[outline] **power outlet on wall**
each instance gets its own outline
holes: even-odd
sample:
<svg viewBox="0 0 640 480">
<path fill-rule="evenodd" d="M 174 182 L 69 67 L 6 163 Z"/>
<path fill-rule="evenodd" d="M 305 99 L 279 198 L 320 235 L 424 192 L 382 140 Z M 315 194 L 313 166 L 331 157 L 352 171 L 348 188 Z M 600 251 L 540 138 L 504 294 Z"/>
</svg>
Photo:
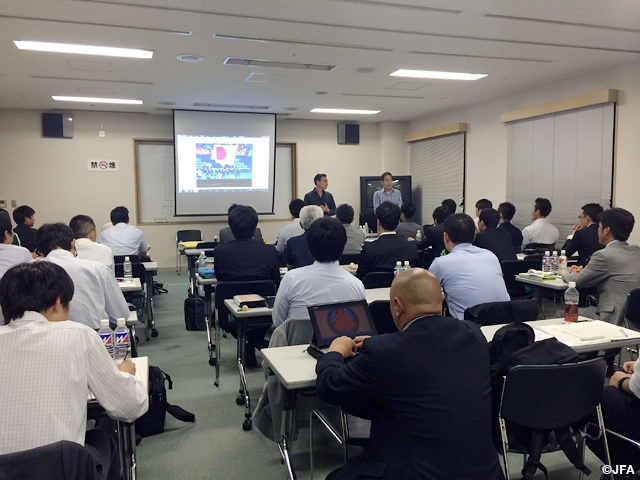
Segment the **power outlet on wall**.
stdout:
<svg viewBox="0 0 640 480">
<path fill-rule="evenodd" d="M 0 208 L 6 208 L 6 201 L 4 200 L 0 200 Z"/>
<path fill-rule="evenodd" d="M 12 208 L 16 208 L 17 207 L 17 203 L 16 200 L 11 200 L 11 206 Z"/>
</svg>

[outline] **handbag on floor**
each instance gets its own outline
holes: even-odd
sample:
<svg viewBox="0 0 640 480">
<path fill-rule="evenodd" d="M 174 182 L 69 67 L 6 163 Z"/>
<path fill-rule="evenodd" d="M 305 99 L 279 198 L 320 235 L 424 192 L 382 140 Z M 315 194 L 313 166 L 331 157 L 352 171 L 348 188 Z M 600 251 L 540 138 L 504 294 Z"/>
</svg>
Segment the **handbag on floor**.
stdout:
<svg viewBox="0 0 640 480">
<path fill-rule="evenodd" d="M 136 421 L 136 433 L 143 437 L 159 434 L 164 432 L 165 419 L 167 412 L 177 419 L 184 422 L 195 422 L 195 415 L 185 410 L 178 406 L 167 403 L 167 391 L 164 383 L 168 381 L 169 390 L 172 389 L 173 383 L 170 376 L 161 370 L 159 367 L 149 365 L 149 372 L 148 382 L 149 394 L 149 408 L 147 412 Z"/>
<path fill-rule="evenodd" d="M 206 330 L 205 299 L 198 296 L 191 296 L 193 297 L 186 298 L 184 302 L 184 308 L 185 326 L 187 331 Z"/>
</svg>

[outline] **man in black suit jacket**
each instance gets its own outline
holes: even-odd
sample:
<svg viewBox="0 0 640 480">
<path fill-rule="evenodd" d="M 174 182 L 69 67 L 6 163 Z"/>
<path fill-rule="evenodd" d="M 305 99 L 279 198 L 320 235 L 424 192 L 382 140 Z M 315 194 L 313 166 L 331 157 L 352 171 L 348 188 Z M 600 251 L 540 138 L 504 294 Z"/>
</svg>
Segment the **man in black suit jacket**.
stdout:
<svg viewBox="0 0 640 480">
<path fill-rule="evenodd" d="M 372 242 L 365 242 L 358 261 L 357 277 L 361 279 L 369 272 L 393 272 L 397 261 L 409 261 L 412 268 L 419 265 L 419 258 L 418 249 L 414 242 L 407 241 L 398 237 L 395 231 L 400 221 L 401 210 L 398 206 L 390 202 L 383 202 L 376 210 L 378 239 Z"/>
<path fill-rule="evenodd" d="M 498 210 L 500 217 L 500 222 L 497 228 L 507 231 L 511 236 L 513 245 L 516 250 L 516 253 L 520 253 L 522 249 L 523 236 L 521 230 L 512 224 L 511 221 L 516 212 L 516 207 L 511 203 L 505 202 L 498 205 Z"/>
<path fill-rule="evenodd" d="M 598 235 L 598 222 L 603 209 L 599 204 L 591 203 L 583 206 L 582 211 L 579 217 L 579 224 L 574 226 L 571 235 L 568 236 L 566 241 L 561 250 L 565 250 L 568 258 L 578 251 L 578 260 L 577 264 L 580 266 L 586 266 L 592 254 L 605 247 L 599 242 Z"/>
<path fill-rule="evenodd" d="M 36 235 L 37 229 L 33 228 L 35 221 L 35 210 L 27 205 L 23 205 L 13 210 L 13 218 L 17 226 L 13 230 L 15 234 L 17 234 L 20 240 L 20 245 L 26 248 L 31 252 L 35 252 L 36 248 Z"/>
<path fill-rule="evenodd" d="M 499 212 L 492 208 L 487 208 L 480 211 L 478 226 L 479 230 L 472 245 L 489 250 L 495 254 L 499 262 L 506 260 L 517 260 L 516 250 L 513 245 L 511 236 L 505 231 L 496 228 L 498 225 L 500 217 Z"/>
<path fill-rule="evenodd" d="M 228 226 L 221 229 L 219 233 L 219 240 L 220 244 L 228 243 L 236 239 L 230 227 Z M 264 242 L 260 228 L 256 227 L 253 236 L 252 234 L 253 239 L 260 242 Z M 240 205 L 236 204 L 232 204 L 228 209 L 228 215 L 230 215 L 232 211 Z"/>
<path fill-rule="evenodd" d="M 425 249 L 425 268 L 427 268 L 434 259 L 440 256 L 446 255 L 447 251 L 444 244 L 443 233 L 444 235 L 444 221 L 453 213 L 448 206 L 443 205 L 434 209 L 432 216 L 435 225 L 430 226 L 424 225 L 424 239 L 422 244 L 419 248 Z"/>
<path fill-rule="evenodd" d="M 229 214 L 229 224 L 234 236 L 235 240 L 219 245 L 214 249 L 214 265 L 217 281 L 237 281 L 272 280 L 277 286 L 280 282 L 280 278 L 277 254 L 274 246 L 254 241 L 253 237 L 258 221 L 257 212 L 250 206 L 237 206 Z M 252 340 L 247 343 L 246 366 L 253 366 L 256 362 L 254 348 L 265 346 L 264 335 L 266 330 L 257 329 L 250 331 Z M 227 315 L 220 315 L 220 324 L 223 329 L 230 332 L 235 336 L 238 324 L 229 322 Z"/>
<path fill-rule="evenodd" d="M 341 406 L 348 412 L 359 417 L 371 419 L 371 434 L 368 448 L 362 456 L 349 460 L 343 468 L 331 474 L 327 478 L 343 480 L 359 478 L 453 480 L 500 480 L 504 478 L 491 437 L 491 399 L 489 354 L 485 337 L 474 323 L 441 317 L 443 297 L 438 279 L 427 270 L 413 269 L 401 273 L 393 281 L 390 294 L 392 316 L 399 332 L 371 337 L 340 337 L 333 341 L 327 354 L 318 361 L 316 390 L 321 400 Z"/>
</svg>

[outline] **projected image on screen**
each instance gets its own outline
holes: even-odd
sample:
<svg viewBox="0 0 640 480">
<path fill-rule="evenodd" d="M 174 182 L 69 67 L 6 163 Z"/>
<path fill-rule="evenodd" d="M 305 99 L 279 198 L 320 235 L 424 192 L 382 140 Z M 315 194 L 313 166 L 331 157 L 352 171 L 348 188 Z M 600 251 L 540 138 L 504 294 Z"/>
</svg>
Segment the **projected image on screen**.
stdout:
<svg viewBox="0 0 640 480">
<path fill-rule="evenodd" d="M 234 144 L 196 143 L 196 183 L 198 188 L 217 187 L 226 187 L 231 188 L 252 185 L 253 144 Z"/>
</svg>

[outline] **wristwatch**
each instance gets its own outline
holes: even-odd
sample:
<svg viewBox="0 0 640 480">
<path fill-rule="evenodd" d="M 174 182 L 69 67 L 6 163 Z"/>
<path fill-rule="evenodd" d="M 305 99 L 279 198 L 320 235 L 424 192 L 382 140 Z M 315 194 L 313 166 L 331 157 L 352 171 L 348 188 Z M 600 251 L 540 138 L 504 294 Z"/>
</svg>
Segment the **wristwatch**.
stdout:
<svg viewBox="0 0 640 480">
<path fill-rule="evenodd" d="M 624 377 L 623 377 L 618 381 L 618 385 L 617 386 L 619 390 L 623 390 L 623 385 L 624 381 L 630 379 L 630 377 L 626 376 Z"/>
</svg>

